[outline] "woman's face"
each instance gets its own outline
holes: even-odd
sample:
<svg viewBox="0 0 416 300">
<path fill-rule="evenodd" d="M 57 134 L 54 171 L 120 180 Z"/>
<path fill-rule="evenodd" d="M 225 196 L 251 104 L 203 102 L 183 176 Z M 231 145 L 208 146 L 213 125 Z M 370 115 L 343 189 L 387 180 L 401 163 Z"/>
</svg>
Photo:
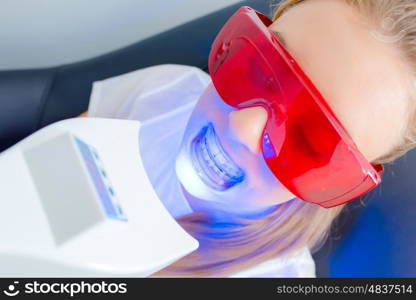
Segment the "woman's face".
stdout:
<svg viewBox="0 0 416 300">
<path fill-rule="evenodd" d="M 364 156 L 371 161 L 388 152 L 399 140 L 403 132 L 405 123 L 407 90 L 405 83 L 407 72 L 396 45 L 387 43 L 379 39 L 370 25 L 354 8 L 349 6 L 342 0 L 316 0 L 302 2 L 287 11 L 269 27 L 278 37 L 321 93 L 349 133 Z M 200 98 L 189 121 L 182 143 L 182 147 L 176 163 L 176 171 L 191 204 L 196 208 L 213 207 L 237 213 L 258 212 L 266 208 L 296 198 L 293 194 L 282 185 L 270 171 L 265 163 L 260 148 L 262 132 L 267 120 L 267 112 L 261 107 L 253 107 L 238 110 L 225 104 L 211 84 Z"/>
</svg>

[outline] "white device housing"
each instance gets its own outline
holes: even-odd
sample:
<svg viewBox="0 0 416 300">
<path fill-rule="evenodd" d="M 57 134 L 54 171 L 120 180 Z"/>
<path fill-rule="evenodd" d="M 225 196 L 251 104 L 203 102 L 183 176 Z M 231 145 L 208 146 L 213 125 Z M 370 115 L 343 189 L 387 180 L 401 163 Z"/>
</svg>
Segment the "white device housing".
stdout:
<svg viewBox="0 0 416 300">
<path fill-rule="evenodd" d="M 91 118 L 75 118 L 54 123 L 36 132 L 0 154 L 0 277 L 145 277 L 165 267 L 198 248 L 198 242 L 185 231 L 168 212 L 154 191 L 144 169 L 139 151 L 140 121 Z M 94 178 L 94 167 L 90 160 L 85 160 L 86 147 L 91 150 L 101 179 Z"/>
</svg>

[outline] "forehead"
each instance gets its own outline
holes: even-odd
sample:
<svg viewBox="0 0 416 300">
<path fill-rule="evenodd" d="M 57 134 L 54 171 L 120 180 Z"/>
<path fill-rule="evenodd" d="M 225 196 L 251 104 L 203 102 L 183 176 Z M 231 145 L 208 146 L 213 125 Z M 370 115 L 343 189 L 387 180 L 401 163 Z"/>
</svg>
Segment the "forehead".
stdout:
<svg viewBox="0 0 416 300">
<path fill-rule="evenodd" d="M 314 84 L 347 130 L 363 154 L 370 161 L 387 152 L 401 137 L 405 126 L 407 90 L 404 61 L 394 44 L 389 44 L 376 38 L 375 31 L 355 9 L 349 6 L 342 0 L 315 0 L 303 2 L 290 9 L 271 25 L 270 29 L 278 32 L 285 40 L 285 46 Z"/>
</svg>

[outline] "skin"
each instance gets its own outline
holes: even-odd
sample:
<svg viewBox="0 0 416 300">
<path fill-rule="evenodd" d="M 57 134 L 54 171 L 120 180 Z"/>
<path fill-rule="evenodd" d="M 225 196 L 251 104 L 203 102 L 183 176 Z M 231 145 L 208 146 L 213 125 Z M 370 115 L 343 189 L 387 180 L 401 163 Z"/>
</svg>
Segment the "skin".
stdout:
<svg viewBox="0 0 416 300">
<path fill-rule="evenodd" d="M 288 50 L 321 93 L 351 136 L 361 152 L 370 162 L 386 153 L 400 140 L 404 129 L 408 95 L 406 81 L 409 73 L 396 46 L 378 39 L 374 33 L 374 28 L 358 11 L 341 0 L 316 0 L 304 2 L 290 9 L 268 28 L 275 32 Z M 189 184 L 179 176 L 186 196 L 194 210 L 222 209 L 229 212 L 245 214 L 259 211 L 263 209 L 296 198 L 279 181 L 264 169 L 260 146 L 263 129 L 267 120 L 267 112 L 261 107 L 254 107 L 237 110 L 217 103 L 213 94 L 211 97 L 201 97 L 189 122 L 195 130 L 188 129 L 185 135 L 194 136 L 207 121 L 213 122 L 221 144 L 235 163 L 245 170 L 247 177 L 244 187 L 236 187 L 221 193 L 201 193 L 202 187 Z M 185 136 L 185 144 L 191 141 Z"/>
</svg>

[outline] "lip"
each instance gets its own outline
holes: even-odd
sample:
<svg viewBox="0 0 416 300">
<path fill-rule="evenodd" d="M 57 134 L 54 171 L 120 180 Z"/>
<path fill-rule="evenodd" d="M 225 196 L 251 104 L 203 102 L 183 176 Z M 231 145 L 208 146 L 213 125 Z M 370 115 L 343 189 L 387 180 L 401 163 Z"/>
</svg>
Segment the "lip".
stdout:
<svg viewBox="0 0 416 300">
<path fill-rule="evenodd" d="M 209 123 L 203 127 L 191 142 L 191 153 L 192 163 L 199 176 L 203 182 L 215 190 L 222 191 L 226 190 L 236 185 L 244 180 L 245 174 L 243 170 L 231 159 L 222 146 L 216 133 L 212 123 Z"/>
</svg>

